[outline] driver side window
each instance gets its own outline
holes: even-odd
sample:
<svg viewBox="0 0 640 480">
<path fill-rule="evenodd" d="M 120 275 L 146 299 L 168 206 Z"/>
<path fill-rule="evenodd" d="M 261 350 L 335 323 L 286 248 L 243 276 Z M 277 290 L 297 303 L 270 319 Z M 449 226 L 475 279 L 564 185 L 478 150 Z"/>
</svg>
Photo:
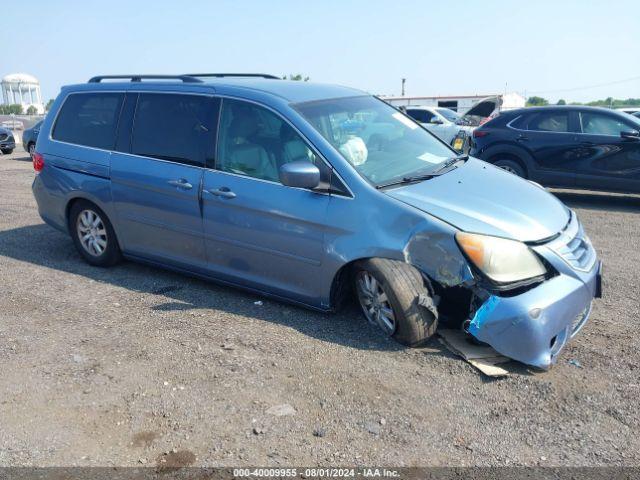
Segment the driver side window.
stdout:
<svg viewBox="0 0 640 480">
<path fill-rule="evenodd" d="M 283 164 L 294 161 L 308 161 L 317 165 L 321 172 L 321 179 L 328 183 L 329 172 L 325 165 L 313 152 L 306 143 L 288 123 L 269 110 L 251 103 L 235 100 L 223 99 L 218 142 L 218 152 L 216 166 L 218 170 L 268 181 L 279 182 L 279 169 Z"/>
<path fill-rule="evenodd" d="M 597 113 L 585 112 L 580 112 L 580 120 L 582 131 L 582 133 L 594 135 L 604 135 L 619 136 L 622 131 L 631 130 L 627 125 L 615 118 Z"/>
</svg>

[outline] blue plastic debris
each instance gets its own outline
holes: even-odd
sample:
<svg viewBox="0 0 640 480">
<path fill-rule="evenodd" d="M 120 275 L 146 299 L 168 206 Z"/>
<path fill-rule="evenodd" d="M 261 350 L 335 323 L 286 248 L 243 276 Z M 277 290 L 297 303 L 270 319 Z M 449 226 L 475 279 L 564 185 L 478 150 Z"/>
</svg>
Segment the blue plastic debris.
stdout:
<svg viewBox="0 0 640 480">
<path fill-rule="evenodd" d="M 498 304 L 500 300 L 497 296 L 493 295 L 494 296 L 489 297 L 476 312 L 473 318 L 470 322 L 468 330 L 472 335 L 476 336 L 480 329 L 482 325 L 491 314 Z"/>
</svg>

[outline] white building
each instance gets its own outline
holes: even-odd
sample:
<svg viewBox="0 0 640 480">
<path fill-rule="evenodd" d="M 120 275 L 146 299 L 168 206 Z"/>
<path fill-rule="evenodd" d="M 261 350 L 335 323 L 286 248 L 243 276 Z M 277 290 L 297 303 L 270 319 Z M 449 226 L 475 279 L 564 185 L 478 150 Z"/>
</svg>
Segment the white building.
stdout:
<svg viewBox="0 0 640 480">
<path fill-rule="evenodd" d="M 419 106 L 444 107 L 455 111 L 461 115 L 463 115 L 474 106 L 481 101 L 493 97 L 498 97 L 500 101 L 499 106 L 499 110 L 506 110 L 525 107 L 526 101 L 524 97 L 516 93 L 508 93 L 504 94 L 484 95 L 434 96 L 395 97 L 387 96 L 380 97 L 387 102 L 397 107 L 410 105 Z"/>
<path fill-rule="evenodd" d="M 30 75 L 22 73 L 16 73 L 7 75 L 1 79 L 2 100 L 4 104 L 21 104 L 25 113 L 30 106 L 34 106 L 38 114 L 45 114 L 45 108 L 42 99 L 39 81 L 34 77 Z"/>
</svg>

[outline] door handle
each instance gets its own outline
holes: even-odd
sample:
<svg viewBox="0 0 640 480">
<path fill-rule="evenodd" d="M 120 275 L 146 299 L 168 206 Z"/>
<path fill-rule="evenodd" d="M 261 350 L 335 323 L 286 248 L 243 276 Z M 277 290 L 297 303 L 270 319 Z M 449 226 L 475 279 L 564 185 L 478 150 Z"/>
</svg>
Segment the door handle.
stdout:
<svg viewBox="0 0 640 480">
<path fill-rule="evenodd" d="M 233 192 L 227 187 L 221 187 L 218 189 L 213 189 L 207 190 L 207 192 L 213 195 L 225 198 L 231 199 L 236 197 L 236 194 Z"/>
<path fill-rule="evenodd" d="M 189 190 L 193 188 L 192 184 L 190 183 L 185 179 L 180 178 L 182 179 L 175 180 L 171 180 L 167 182 L 170 185 L 180 189 Z"/>
<path fill-rule="evenodd" d="M 519 141 L 527 141 L 530 139 L 526 136 L 521 134 L 522 135 L 518 135 L 518 137 L 516 139 Z"/>
</svg>

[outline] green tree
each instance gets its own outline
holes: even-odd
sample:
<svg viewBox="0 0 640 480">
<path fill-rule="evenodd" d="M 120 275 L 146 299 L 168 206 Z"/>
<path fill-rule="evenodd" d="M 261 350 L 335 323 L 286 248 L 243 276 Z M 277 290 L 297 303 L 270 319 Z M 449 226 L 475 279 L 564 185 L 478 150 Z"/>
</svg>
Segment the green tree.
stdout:
<svg viewBox="0 0 640 480">
<path fill-rule="evenodd" d="M 536 96 L 532 96 L 527 99 L 526 105 L 529 106 L 544 106 L 549 104 L 548 100 L 542 97 Z"/>
<path fill-rule="evenodd" d="M 282 78 L 285 80 L 302 81 L 306 82 L 310 80 L 308 76 L 305 77 L 304 78 L 302 74 L 289 74 L 288 77 L 285 74 Z"/>
<path fill-rule="evenodd" d="M 47 111 L 48 112 L 51 108 L 54 102 L 54 99 L 49 99 L 45 107 L 45 111 Z"/>
<path fill-rule="evenodd" d="M 10 104 L 8 105 L 0 105 L 0 114 L 9 115 L 19 115 L 23 114 L 23 109 L 22 105 L 18 104 Z"/>
<path fill-rule="evenodd" d="M 31 105 L 27 108 L 26 113 L 28 115 L 35 115 L 38 113 L 36 107 L 32 105 Z"/>
<path fill-rule="evenodd" d="M 563 99 L 559 99 L 556 105 L 566 105 L 566 101 Z"/>
</svg>

